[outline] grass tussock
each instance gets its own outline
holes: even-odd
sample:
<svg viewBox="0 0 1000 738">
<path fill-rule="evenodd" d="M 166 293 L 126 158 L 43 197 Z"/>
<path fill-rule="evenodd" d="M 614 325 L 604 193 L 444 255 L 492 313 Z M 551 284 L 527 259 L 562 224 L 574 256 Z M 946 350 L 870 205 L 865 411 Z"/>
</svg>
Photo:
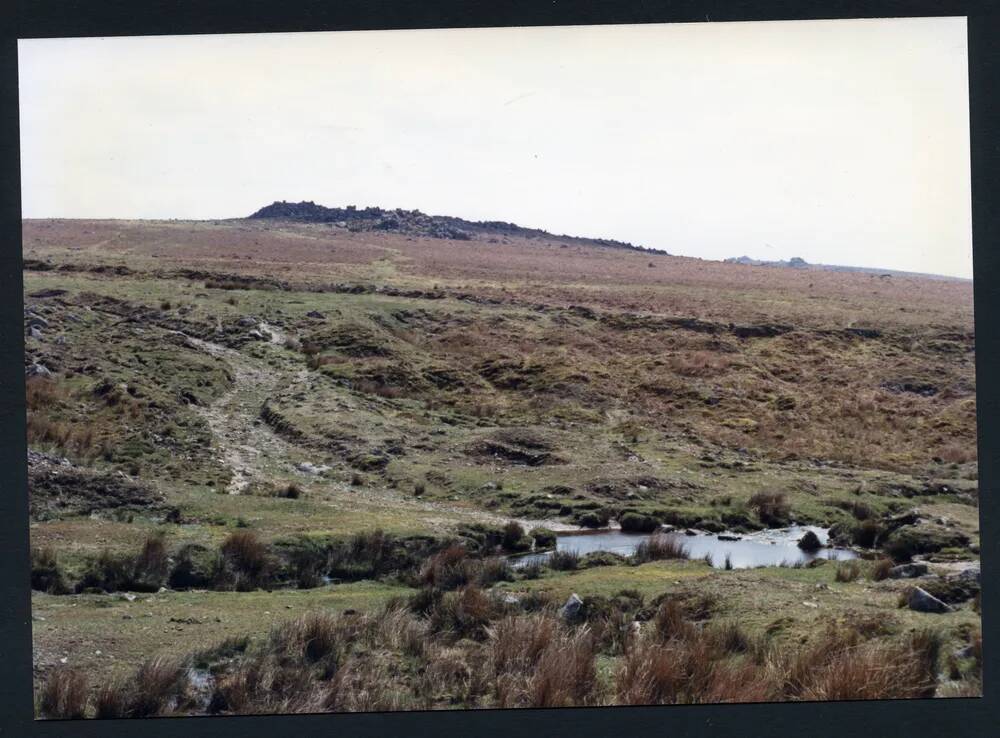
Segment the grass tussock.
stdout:
<svg viewBox="0 0 1000 738">
<path fill-rule="evenodd" d="M 220 547 L 220 551 L 233 579 L 233 584 L 236 589 L 242 591 L 253 589 L 259 586 L 265 581 L 270 564 L 270 556 L 266 545 L 262 543 L 253 531 L 239 530 L 229 535 Z"/>
<path fill-rule="evenodd" d="M 444 591 L 452 590 L 478 582 L 481 567 L 477 561 L 470 557 L 466 549 L 459 545 L 452 545 L 429 558 L 420 573 L 419 580 L 421 584 Z"/>
<path fill-rule="evenodd" d="M 95 698 L 95 717 L 103 719 L 151 717 L 169 713 L 181 706 L 182 698 L 188 686 L 187 669 L 182 661 L 167 657 L 153 657 L 143 662 L 130 677 L 106 684 L 99 688 Z"/>
<path fill-rule="evenodd" d="M 38 705 L 40 714 L 52 716 L 91 713 L 98 717 L 135 717 L 200 712 L 215 714 L 286 713 L 329 711 L 376 711 L 447 707 L 563 707 L 608 704 L 654 704 L 911 698 L 935 695 L 945 639 L 938 631 L 922 630 L 903 634 L 859 620 L 832 623 L 803 646 L 776 647 L 768 634 L 753 632 L 731 620 L 713 620 L 716 604 L 709 599 L 682 595 L 661 596 L 645 607 L 640 593 L 624 590 L 609 598 L 586 597 L 583 616 L 571 623 L 558 615 L 558 600 L 544 594 L 526 595 L 516 604 L 506 603 L 471 584 L 448 592 L 425 586 L 420 607 L 398 599 L 373 612 L 315 612 L 275 625 L 261 640 L 235 639 L 192 653 L 187 659 L 150 659 L 128 678 L 102 686 L 89 700 L 79 678 L 62 671 L 52 674 Z M 970 636 L 970 657 L 951 665 L 955 689 L 973 690 L 981 668 L 981 637 Z M 209 687 L 194 687 L 191 669 L 209 673 Z M 597 668 L 604 658 L 610 662 L 606 670 Z"/>
<path fill-rule="evenodd" d="M 842 561 L 837 564 L 835 575 L 835 581 L 845 583 L 856 581 L 861 576 L 862 570 L 862 566 L 859 560 L 855 559 Z"/>
<path fill-rule="evenodd" d="M 870 577 L 872 581 L 882 581 L 888 578 L 891 570 L 894 564 L 892 560 L 885 557 L 881 557 L 874 562 L 870 571 Z"/>
<path fill-rule="evenodd" d="M 790 517 L 790 505 L 784 492 L 757 492 L 750 497 L 747 504 L 748 509 L 754 511 L 762 523 L 769 527 L 782 527 L 788 524 Z"/>
<path fill-rule="evenodd" d="M 84 675 L 74 669 L 55 669 L 46 680 L 41 690 L 38 707 L 40 717 L 55 719 L 77 719 L 85 717 L 88 703 L 88 693 Z"/>
<path fill-rule="evenodd" d="M 428 614 L 429 627 L 437 633 L 446 633 L 456 638 L 466 638 L 481 639 L 485 637 L 486 628 L 502 609 L 498 602 L 474 585 L 469 585 L 460 590 L 444 593 L 433 605 Z"/>
<path fill-rule="evenodd" d="M 154 592 L 167 582 L 170 571 L 170 561 L 164 539 L 160 534 L 154 534 L 147 537 L 141 549 L 135 554 L 113 553 L 107 550 L 102 551 L 96 558 L 89 562 L 81 578 L 75 586 L 76 591 L 97 590 L 106 592 L 131 591 Z"/>
<path fill-rule="evenodd" d="M 52 547 L 31 549 L 31 589 L 52 594 L 68 594 L 71 590 L 67 583 L 65 574 L 58 560 L 56 552 Z"/>
<path fill-rule="evenodd" d="M 660 560 L 679 559 L 686 559 L 690 556 L 687 548 L 678 537 L 667 534 L 655 533 L 637 546 L 632 561 L 637 564 Z"/>
<path fill-rule="evenodd" d="M 26 407 L 29 413 L 36 412 L 58 406 L 68 398 L 69 394 L 64 385 L 48 377 L 32 376 L 25 379 Z"/>
<path fill-rule="evenodd" d="M 672 625 L 667 638 L 657 629 L 650 630 L 632 644 L 621 661 L 615 676 L 616 700 L 621 704 L 649 704 L 747 702 L 782 700 L 843 700 L 916 698 L 934 695 L 941 640 L 937 634 L 921 631 L 901 641 L 866 641 L 856 630 L 831 628 L 809 647 L 787 653 L 773 649 L 765 641 L 752 639 L 730 626 L 694 629 Z M 726 654 L 739 654 L 739 658 L 726 658 Z"/>
<path fill-rule="evenodd" d="M 553 552 L 545 562 L 548 567 L 555 571 L 571 571 L 579 568 L 581 558 L 578 552 L 574 550 L 558 550 Z"/>
<path fill-rule="evenodd" d="M 491 676 L 497 707 L 565 707 L 591 704 L 597 687 L 597 675 L 595 661 L 597 650 L 595 637 L 586 625 L 572 630 L 549 614 L 505 617 L 488 630 L 487 667 Z"/>
</svg>

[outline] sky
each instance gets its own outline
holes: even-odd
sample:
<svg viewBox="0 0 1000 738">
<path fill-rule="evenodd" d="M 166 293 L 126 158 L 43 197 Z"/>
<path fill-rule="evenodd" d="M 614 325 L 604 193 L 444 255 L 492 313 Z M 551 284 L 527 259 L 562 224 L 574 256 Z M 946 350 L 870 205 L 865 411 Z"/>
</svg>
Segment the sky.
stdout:
<svg viewBox="0 0 1000 738">
<path fill-rule="evenodd" d="M 972 277 L 966 19 L 962 18 L 907 19 L 384 31 L 21 40 L 19 46 L 22 211 L 25 218 L 213 219 L 245 216 L 275 200 L 311 200 L 324 205 L 398 207 L 477 220 L 505 220 L 558 233 L 619 239 L 677 254 L 713 259 L 746 255 Z"/>
</svg>

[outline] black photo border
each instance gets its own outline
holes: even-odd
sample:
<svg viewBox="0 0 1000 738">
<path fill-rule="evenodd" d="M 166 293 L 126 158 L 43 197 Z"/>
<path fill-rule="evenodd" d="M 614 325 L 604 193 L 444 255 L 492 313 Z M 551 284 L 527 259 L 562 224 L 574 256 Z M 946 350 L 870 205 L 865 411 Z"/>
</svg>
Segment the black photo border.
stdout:
<svg viewBox="0 0 1000 738">
<path fill-rule="evenodd" d="M 1000 3 L 996 0 L 599 0 L 562 1 L 460 0 L 421 2 L 394 0 L 336 2 L 309 0 L 15 0 L 0 20 L 0 149 L 0 487 L 0 736 L 186 736 L 364 736 L 605 736 L 619 734 L 764 737 L 805 734 L 814 737 L 921 735 L 982 738 L 1000 734 L 997 615 L 1000 605 L 995 579 L 1000 558 L 1000 501 L 994 496 L 1000 456 L 1000 263 L 1000 219 L 995 205 L 1000 183 Z M 23 350 L 17 38 L 390 29 L 910 17 L 967 16 L 968 25 L 978 429 L 984 648 L 984 698 L 891 701 L 453 711 L 228 717 L 161 718 L 138 720 L 35 721 L 33 714 Z"/>
</svg>

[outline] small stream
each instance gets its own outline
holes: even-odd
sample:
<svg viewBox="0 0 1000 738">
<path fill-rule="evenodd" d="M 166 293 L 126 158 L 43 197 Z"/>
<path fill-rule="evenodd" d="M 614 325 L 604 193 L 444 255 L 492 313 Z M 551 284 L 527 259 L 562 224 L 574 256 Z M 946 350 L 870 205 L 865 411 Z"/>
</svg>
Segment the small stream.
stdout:
<svg viewBox="0 0 1000 738">
<path fill-rule="evenodd" d="M 724 568 L 727 555 L 732 568 L 751 568 L 769 566 L 789 566 L 819 558 L 838 560 L 858 558 L 853 550 L 841 548 L 827 548 L 828 529 L 812 526 L 794 526 L 789 528 L 768 530 L 745 534 L 696 532 L 692 535 L 679 530 L 660 534 L 683 543 L 691 560 L 710 558 L 715 568 Z M 607 551 L 627 557 L 633 555 L 638 545 L 649 538 L 651 534 L 639 533 L 626 533 L 619 530 L 558 534 L 556 548 L 560 551 L 574 551 L 581 556 L 597 551 Z M 511 559 L 511 564 L 518 568 L 534 563 L 542 563 L 552 555 L 550 551 L 526 555 Z M 796 543 L 808 531 L 814 532 L 824 547 L 814 552 L 805 552 Z"/>
</svg>

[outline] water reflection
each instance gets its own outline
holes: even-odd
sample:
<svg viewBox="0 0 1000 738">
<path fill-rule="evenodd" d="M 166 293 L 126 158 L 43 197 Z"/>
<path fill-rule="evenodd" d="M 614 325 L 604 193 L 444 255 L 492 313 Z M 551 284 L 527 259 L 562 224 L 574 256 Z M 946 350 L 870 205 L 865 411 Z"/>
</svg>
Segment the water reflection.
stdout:
<svg viewBox="0 0 1000 738">
<path fill-rule="evenodd" d="M 731 568 L 743 568 L 803 564 L 817 558 L 839 560 L 856 558 L 857 554 L 849 549 L 835 548 L 822 548 L 814 552 L 803 551 L 796 544 L 807 531 L 815 532 L 824 547 L 828 540 L 828 529 L 811 526 L 795 526 L 790 528 L 767 530 L 744 535 L 698 533 L 689 536 L 683 532 L 673 532 L 662 534 L 677 540 L 685 546 L 691 559 L 703 559 L 709 557 L 713 566 L 723 569 L 728 555 Z M 560 551 L 574 551 L 583 556 L 594 551 L 607 551 L 630 557 L 641 542 L 649 538 L 650 534 L 626 533 L 619 531 L 599 531 L 595 532 L 562 534 L 557 536 L 556 548 Z M 547 552 L 519 557 L 511 561 L 515 567 L 544 562 L 552 553 Z M 740 540 L 729 540 L 734 537 Z"/>
</svg>

